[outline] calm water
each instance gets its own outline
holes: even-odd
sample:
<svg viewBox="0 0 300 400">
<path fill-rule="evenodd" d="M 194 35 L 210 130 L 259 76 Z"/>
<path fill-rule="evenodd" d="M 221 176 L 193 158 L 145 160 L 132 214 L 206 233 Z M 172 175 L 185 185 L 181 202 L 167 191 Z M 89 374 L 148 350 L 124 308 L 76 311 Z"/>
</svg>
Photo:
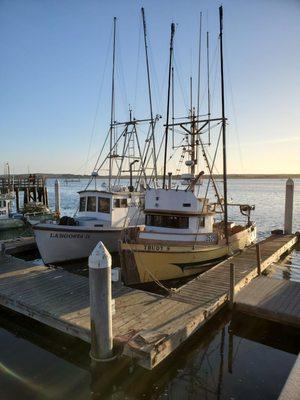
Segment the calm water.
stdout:
<svg viewBox="0 0 300 400">
<path fill-rule="evenodd" d="M 81 342 L 60 334 L 41 325 L 0 310 L 0 399 L 8 400 L 20 398 L 25 399 L 174 399 L 276 399 L 289 373 L 297 354 L 300 350 L 300 340 L 298 332 L 269 323 L 263 323 L 259 320 L 243 316 L 224 314 L 219 315 L 156 370 L 148 372 L 123 359 L 117 360 L 114 364 L 96 369 L 89 365 L 88 346 Z M 257 222 L 259 237 L 264 237 L 273 229 L 282 227 L 283 221 L 285 180 L 230 180 L 229 185 L 230 196 L 236 202 L 246 202 L 257 206 L 252 218 Z M 285 279 L 300 280 L 300 251 L 296 251 L 272 268 L 271 274 Z M 61 181 L 61 191 L 62 213 L 72 215 L 76 209 L 78 201 L 76 191 L 85 187 L 86 181 L 65 184 Z M 295 209 L 294 230 L 300 229 L 300 180 L 295 180 Z M 50 206 L 54 205 L 53 181 L 49 181 L 49 194 Z"/>
</svg>

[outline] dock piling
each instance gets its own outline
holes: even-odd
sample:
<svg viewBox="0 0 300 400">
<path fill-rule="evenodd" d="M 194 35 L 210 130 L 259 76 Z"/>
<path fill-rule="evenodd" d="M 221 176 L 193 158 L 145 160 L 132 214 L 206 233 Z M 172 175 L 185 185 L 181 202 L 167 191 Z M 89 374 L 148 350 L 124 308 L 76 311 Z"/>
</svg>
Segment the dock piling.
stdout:
<svg viewBox="0 0 300 400">
<path fill-rule="evenodd" d="M 58 179 L 56 179 L 55 182 L 55 210 L 56 214 L 60 215 L 60 183 Z"/>
<path fill-rule="evenodd" d="M 89 257 L 89 276 L 90 298 L 90 311 L 91 333 L 91 358 L 95 361 L 110 361 L 113 357 L 113 345 L 112 322 L 112 297 L 111 274 L 111 266 L 112 260 L 110 254 L 102 242 L 99 242 Z"/>
<path fill-rule="evenodd" d="M 293 207 L 294 187 L 294 181 L 290 178 L 289 178 L 286 183 L 286 187 L 285 208 L 284 229 L 284 234 L 292 234 L 293 213 Z"/>
<path fill-rule="evenodd" d="M 261 252 L 260 245 L 258 242 L 256 245 L 256 249 L 257 265 L 257 275 L 261 275 Z"/>
<path fill-rule="evenodd" d="M 235 286 L 235 271 L 234 264 L 232 263 L 230 263 L 230 289 L 229 298 L 230 306 L 232 309 L 234 304 Z"/>
</svg>

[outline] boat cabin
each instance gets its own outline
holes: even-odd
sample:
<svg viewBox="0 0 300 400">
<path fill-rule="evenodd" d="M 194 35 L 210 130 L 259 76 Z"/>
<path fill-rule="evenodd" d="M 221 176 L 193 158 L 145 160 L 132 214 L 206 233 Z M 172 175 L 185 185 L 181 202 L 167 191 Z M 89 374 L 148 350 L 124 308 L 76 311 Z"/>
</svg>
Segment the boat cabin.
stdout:
<svg viewBox="0 0 300 400">
<path fill-rule="evenodd" d="M 214 212 L 210 211 L 208 204 L 208 199 L 199 198 L 191 191 L 172 189 L 148 189 L 145 196 L 145 216 L 146 232 L 153 232 L 173 234 L 200 234 L 213 232 L 214 216 Z"/>
<path fill-rule="evenodd" d="M 107 226 L 120 227 L 124 226 L 125 222 L 133 217 L 137 210 L 139 200 L 138 195 L 129 196 L 129 193 L 125 192 L 119 192 L 115 193 L 111 192 L 95 190 L 86 190 L 78 192 L 80 197 L 79 202 L 79 208 L 77 218 L 81 223 L 87 222 L 93 220 L 97 220 L 95 227 Z"/>
</svg>

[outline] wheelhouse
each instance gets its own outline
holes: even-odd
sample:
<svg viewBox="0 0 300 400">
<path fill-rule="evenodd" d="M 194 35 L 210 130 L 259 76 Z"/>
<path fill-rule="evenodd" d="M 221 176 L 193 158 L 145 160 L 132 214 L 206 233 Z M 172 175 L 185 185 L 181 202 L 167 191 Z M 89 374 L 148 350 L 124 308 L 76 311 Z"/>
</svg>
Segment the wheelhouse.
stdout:
<svg viewBox="0 0 300 400">
<path fill-rule="evenodd" d="M 104 225 L 111 225 L 117 227 L 124 226 L 124 224 L 136 210 L 134 206 L 138 206 L 139 202 L 138 195 L 126 192 L 111 192 L 95 190 L 87 190 L 79 192 L 79 202 L 78 217 L 81 221 L 94 219 L 101 220 Z"/>
<path fill-rule="evenodd" d="M 191 191 L 171 189 L 167 190 L 163 189 L 148 189 L 145 198 L 145 223 L 147 231 L 156 231 L 170 233 L 185 233 L 202 232 L 200 233 L 213 232 L 214 214 L 209 208 L 208 199 L 198 198 Z"/>
</svg>

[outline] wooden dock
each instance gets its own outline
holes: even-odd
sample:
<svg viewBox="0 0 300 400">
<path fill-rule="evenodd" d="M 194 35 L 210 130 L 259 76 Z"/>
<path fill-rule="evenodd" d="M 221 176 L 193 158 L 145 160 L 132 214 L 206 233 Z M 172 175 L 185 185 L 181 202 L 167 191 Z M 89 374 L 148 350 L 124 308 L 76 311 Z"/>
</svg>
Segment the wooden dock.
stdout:
<svg viewBox="0 0 300 400">
<path fill-rule="evenodd" d="M 286 280 L 267 277 L 259 277 L 254 280 L 242 290 L 238 294 L 235 299 L 235 308 L 240 311 L 246 313 L 262 318 L 300 328 L 300 283 Z"/>
<path fill-rule="evenodd" d="M 219 264 L 210 270 L 194 279 L 175 292 L 166 297 L 126 287 L 114 288 L 113 293 L 116 311 L 113 317 L 113 331 L 115 343 L 122 347 L 123 354 L 133 358 L 142 366 L 148 369 L 152 369 L 167 357 L 183 342 L 228 302 L 229 280 L 229 264 L 234 261 L 236 273 L 236 290 L 239 290 L 257 276 L 257 262 L 255 245 L 239 254 Z M 52 327 L 88 342 L 90 341 L 90 319 L 88 278 L 73 274 L 61 269 L 54 269 L 19 260 L 12 256 L 0 256 L 0 305 L 18 312 Z M 263 270 L 276 261 L 296 244 L 298 237 L 294 235 L 274 235 L 261 242 L 261 269 Z"/>
</svg>

